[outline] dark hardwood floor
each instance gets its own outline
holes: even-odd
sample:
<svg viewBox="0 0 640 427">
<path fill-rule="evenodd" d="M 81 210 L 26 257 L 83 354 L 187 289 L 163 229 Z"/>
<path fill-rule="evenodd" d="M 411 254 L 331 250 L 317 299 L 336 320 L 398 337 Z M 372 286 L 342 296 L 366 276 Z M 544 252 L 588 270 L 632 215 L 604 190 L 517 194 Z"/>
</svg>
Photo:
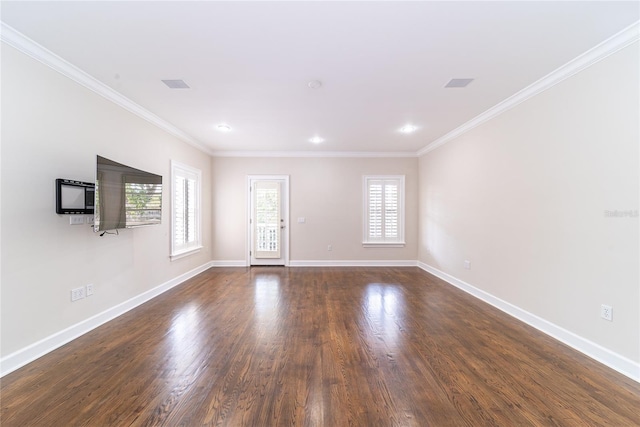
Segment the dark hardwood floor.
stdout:
<svg viewBox="0 0 640 427">
<path fill-rule="evenodd" d="M 1 379 L 1 426 L 21 426 L 368 426 L 640 426 L 640 385 L 416 268 L 214 268 Z"/>
</svg>

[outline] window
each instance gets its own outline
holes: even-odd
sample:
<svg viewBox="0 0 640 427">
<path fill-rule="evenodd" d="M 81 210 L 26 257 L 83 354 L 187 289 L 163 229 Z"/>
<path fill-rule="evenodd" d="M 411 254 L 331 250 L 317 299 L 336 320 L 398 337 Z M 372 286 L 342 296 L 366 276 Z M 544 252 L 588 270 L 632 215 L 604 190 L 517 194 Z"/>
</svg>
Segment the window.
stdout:
<svg viewBox="0 0 640 427">
<path fill-rule="evenodd" d="M 187 255 L 197 251 L 201 248 L 201 217 L 200 213 L 201 181 L 201 171 L 174 161 L 172 161 L 172 191 L 171 258 L 176 259 Z"/>
<path fill-rule="evenodd" d="M 401 247 L 405 245 L 404 236 L 404 176 L 364 176 L 364 215 L 363 246 L 378 246 Z"/>
</svg>

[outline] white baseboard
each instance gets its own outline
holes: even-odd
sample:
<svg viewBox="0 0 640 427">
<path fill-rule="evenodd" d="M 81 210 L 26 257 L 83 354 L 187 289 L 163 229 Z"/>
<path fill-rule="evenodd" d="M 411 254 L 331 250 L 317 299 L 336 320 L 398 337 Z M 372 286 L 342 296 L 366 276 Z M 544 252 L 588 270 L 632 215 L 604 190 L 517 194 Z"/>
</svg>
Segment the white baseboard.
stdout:
<svg viewBox="0 0 640 427">
<path fill-rule="evenodd" d="M 244 260 L 215 260 L 210 262 L 210 265 L 214 267 L 246 267 L 248 266 L 246 261 Z"/>
<path fill-rule="evenodd" d="M 452 285 L 491 305 L 569 346 L 626 376 L 640 383 L 640 363 L 631 360 L 578 335 L 524 310 L 437 269 L 427 264 L 418 261 L 417 266 Z"/>
<path fill-rule="evenodd" d="M 56 333 L 0 359 L 0 378 L 81 336 L 86 333 L 123 314 L 210 268 L 214 265 L 210 261 L 198 267 L 147 291 L 89 318 Z"/>
<path fill-rule="evenodd" d="M 417 266 L 417 261 L 413 260 L 297 260 L 288 262 L 290 267 L 402 267 Z"/>
<path fill-rule="evenodd" d="M 631 360 L 524 310 L 422 262 L 411 260 L 384 261 L 372 260 L 365 261 L 355 260 L 350 261 L 336 260 L 298 260 L 289 262 L 291 267 L 329 267 L 336 266 L 345 267 L 349 266 L 362 267 L 400 267 L 417 266 L 422 269 L 535 328 L 634 380 L 640 382 L 640 363 Z M 135 297 L 94 316 L 67 328 L 0 359 L 0 377 L 12 372 L 84 334 L 125 313 L 193 277 L 211 267 L 247 267 L 246 260 L 233 260 L 231 261 L 212 261 L 183 274 Z"/>
</svg>

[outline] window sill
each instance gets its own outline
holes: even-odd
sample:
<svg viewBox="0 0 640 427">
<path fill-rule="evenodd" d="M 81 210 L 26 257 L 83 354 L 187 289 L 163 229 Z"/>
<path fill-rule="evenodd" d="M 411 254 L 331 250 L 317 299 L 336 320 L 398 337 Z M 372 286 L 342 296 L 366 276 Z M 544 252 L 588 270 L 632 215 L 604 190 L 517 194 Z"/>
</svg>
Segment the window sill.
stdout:
<svg viewBox="0 0 640 427">
<path fill-rule="evenodd" d="M 172 261 L 177 260 L 191 255 L 196 253 L 200 251 L 203 247 L 204 246 L 198 246 L 196 247 L 190 248 L 170 255 L 171 262 Z"/>
<path fill-rule="evenodd" d="M 363 242 L 362 244 L 364 248 L 384 247 L 385 248 L 401 248 L 405 247 L 405 242 Z"/>
</svg>

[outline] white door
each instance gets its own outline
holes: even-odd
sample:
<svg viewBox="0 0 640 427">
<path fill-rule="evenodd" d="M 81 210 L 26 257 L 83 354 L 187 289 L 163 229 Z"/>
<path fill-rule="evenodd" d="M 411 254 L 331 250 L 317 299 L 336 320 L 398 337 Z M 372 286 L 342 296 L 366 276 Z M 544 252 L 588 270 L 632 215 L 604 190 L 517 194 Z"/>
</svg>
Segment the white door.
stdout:
<svg viewBox="0 0 640 427">
<path fill-rule="evenodd" d="M 250 243 L 249 247 L 250 265 L 287 265 L 288 257 L 288 176 L 249 176 L 250 209 L 249 216 L 249 229 Z"/>
</svg>

